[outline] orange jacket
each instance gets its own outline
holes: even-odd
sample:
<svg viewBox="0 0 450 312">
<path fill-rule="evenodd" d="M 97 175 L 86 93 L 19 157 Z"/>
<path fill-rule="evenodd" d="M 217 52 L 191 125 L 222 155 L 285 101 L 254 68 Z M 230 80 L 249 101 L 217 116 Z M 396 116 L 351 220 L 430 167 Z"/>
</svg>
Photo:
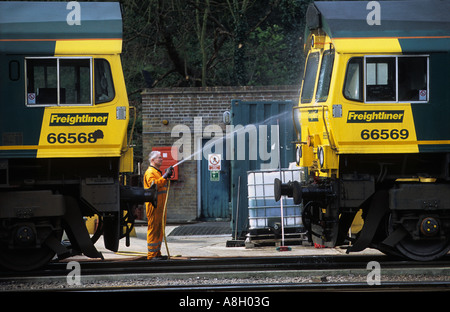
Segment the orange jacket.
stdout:
<svg viewBox="0 0 450 312">
<path fill-rule="evenodd" d="M 160 195 L 164 195 L 164 199 L 165 201 L 165 196 L 167 189 L 167 180 L 162 177 L 162 172 L 158 169 L 152 166 L 150 166 L 147 170 L 144 175 L 144 188 L 149 188 L 152 184 L 152 182 L 156 183 L 158 192 L 158 200 L 157 198 L 158 204 L 158 208 L 160 205 Z M 164 201 L 161 203 L 164 204 Z"/>
<path fill-rule="evenodd" d="M 162 172 L 154 167 L 150 166 L 144 174 L 144 188 L 148 188 L 154 183 L 156 183 L 158 195 L 157 196 L 157 207 L 155 207 L 149 202 L 146 203 L 146 208 L 148 223 L 147 239 L 148 249 L 148 259 L 152 258 L 156 256 L 160 256 L 160 250 L 163 239 L 163 233 L 162 229 L 163 225 L 163 212 L 167 191 L 167 180 L 162 177 Z"/>
</svg>

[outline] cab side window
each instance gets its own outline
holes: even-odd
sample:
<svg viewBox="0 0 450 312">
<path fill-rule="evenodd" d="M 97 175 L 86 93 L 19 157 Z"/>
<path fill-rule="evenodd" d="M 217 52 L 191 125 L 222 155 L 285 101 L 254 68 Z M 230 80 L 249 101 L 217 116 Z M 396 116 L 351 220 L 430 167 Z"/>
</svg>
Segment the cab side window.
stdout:
<svg viewBox="0 0 450 312">
<path fill-rule="evenodd" d="M 301 97 L 301 103 L 309 103 L 313 100 L 315 84 L 316 79 L 319 60 L 320 55 L 318 51 L 313 53 L 309 54 L 304 75 L 302 90 Z"/>
<path fill-rule="evenodd" d="M 94 63 L 95 95 L 95 103 L 98 104 L 112 101 L 114 99 L 115 95 L 114 87 L 112 77 L 110 66 L 107 60 L 103 59 L 95 59 Z"/>
<path fill-rule="evenodd" d="M 356 101 L 363 102 L 363 57 L 354 57 L 349 60 L 347 67 L 345 79 L 344 83 L 343 94 L 346 99 Z"/>
<path fill-rule="evenodd" d="M 91 67 L 92 59 L 84 57 L 76 58 L 65 58 L 46 57 L 42 58 L 25 58 L 26 84 L 26 106 L 47 106 L 70 105 L 92 105 L 92 75 Z"/>
<path fill-rule="evenodd" d="M 419 56 L 415 57 L 398 57 L 398 100 L 410 102 L 413 101 L 428 101 L 428 58 L 425 56 Z"/>
<path fill-rule="evenodd" d="M 343 90 L 343 95 L 348 100 L 371 103 L 381 103 L 416 102 L 420 103 L 429 101 L 429 56 L 400 55 L 398 56 L 377 56 L 355 57 L 350 59 L 347 66 Z"/>
<path fill-rule="evenodd" d="M 89 105 L 92 103 L 91 98 L 91 70 L 90 59 L 60 59 L 59 64 L 60 97 L 60 104 L 82 104 Z"/>
<path fill-rule="evenodd" d="M 32 105 L 57 105 L 58 103 L 57 81 L 58 77 L 57 70 L 57 59 L 26 59 L 27 95 L 27 105 L 31 106 Z"/>
<path fill-rule="evenodd" d="M 330 87 L 334 60 L 334 50 L 328 50 L 323 53 L 321 68 L 319 74 L 319 78 L 317 86 L 316 97 L 316 101 L 323 102 L 327 101 L 328 96 Z"/>
<path fill-rule="evenodd" d="M 387 57 L 373 58 L 366 58 L 366 102 L 379 101 L 389 102 L 396 101 L 396 69 L 395 58 L 391 57 Z"/>
</svg>

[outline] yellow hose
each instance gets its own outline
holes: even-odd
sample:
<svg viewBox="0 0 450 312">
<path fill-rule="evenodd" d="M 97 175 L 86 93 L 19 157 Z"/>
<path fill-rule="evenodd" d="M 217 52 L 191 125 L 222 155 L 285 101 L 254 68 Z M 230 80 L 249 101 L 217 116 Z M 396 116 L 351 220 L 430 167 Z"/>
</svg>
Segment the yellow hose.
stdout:
<svg viewBox="0 0 450 312">
<path fill-rule="evenodd" d="M 130 256 L 144 256 L 146 257 L 148 253 L 147 252 L 131 251 L 119 251 L 114 253 L 117 255 Z"/>
<path fill-rule="evenodd" d="M 169 178 L 168 183 L 166 197 L 164 205 L 163 215 L 162 219 L 163 218 L 162 222 L 163 224 L 163 229 L 162 227 L 163 232 L 164 240 L 167 253 L 168 259 L 170 259 L 170 254 L 168 246 L 167 241 L 165 230 L 166 224 L 166 213 L 167 203 L 169 195 L 170 185 L 170 180 Z"/>
<path fill-rule="evenodd" d="M 162 219 L 163 227 L 162 227 L 165 245 L 168 257 L 169 260 L 170 258 L 170 254 L 168 246 L 167 241 L 165 230 L 166 222 L 166 217 L 165 219 L 167 208 L 167 204 L 170 187 L 170 180 L 169 178 L 168 183 L 166 197 L 164 205 L 163 214 Z M 146 257 L 147 253 L 145 252 L 138 252 L 134 251 L 128 252 L 123 251 L 125 252 L 116 252 L 114 253 L 119 255 L 136 256 L 141 256 L 145 255 Z"/>
</svg>

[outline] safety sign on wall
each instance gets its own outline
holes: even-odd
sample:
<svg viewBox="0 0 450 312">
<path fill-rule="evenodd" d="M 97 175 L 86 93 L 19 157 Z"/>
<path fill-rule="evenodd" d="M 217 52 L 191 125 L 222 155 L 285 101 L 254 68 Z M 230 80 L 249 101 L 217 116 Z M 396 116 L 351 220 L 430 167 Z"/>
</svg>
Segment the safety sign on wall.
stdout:
<svg viewBox="0 0 450 312">
<path fill-rule="evenodd" d="M 213 182 L 219 182 L 220 180 L 220 171 L 210 171 L 210 181 Z"/>
<path fill-rule="evenodd" d="M 27 96 L 27 103 L 30 104 L 36 104 L 36 94 L 34 93 L 28 93 Z"/>
<path fill-rule="evenodd" d="M 220 171 L 221 169 L 221 154 L 209 154 L 208 157 L 208 170 L 211 171 Z"/>
</svg>

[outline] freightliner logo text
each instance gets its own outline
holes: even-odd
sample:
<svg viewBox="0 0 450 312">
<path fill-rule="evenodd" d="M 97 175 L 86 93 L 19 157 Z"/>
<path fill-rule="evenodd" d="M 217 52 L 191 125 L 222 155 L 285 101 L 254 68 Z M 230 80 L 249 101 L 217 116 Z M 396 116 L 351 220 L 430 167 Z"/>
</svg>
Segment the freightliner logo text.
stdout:
<svg viewBox="0 0 450 312">
<path fill-rule="evenodd" d="M 62 113 L 58 114 L 51 114 L 50 121 L 50 126 L 82 126 L 107 125 L 108 117 L 108 113 L 77 113 L 73 114 Z"/>
<path fill-rule="evenodd" d="M 348 111 L 347 123 L 399 123 L 403 122 L 404 112 L 403 110 L 388 110 L 382 111 L 379 110 L 375 111 Z"/>
</svg>

